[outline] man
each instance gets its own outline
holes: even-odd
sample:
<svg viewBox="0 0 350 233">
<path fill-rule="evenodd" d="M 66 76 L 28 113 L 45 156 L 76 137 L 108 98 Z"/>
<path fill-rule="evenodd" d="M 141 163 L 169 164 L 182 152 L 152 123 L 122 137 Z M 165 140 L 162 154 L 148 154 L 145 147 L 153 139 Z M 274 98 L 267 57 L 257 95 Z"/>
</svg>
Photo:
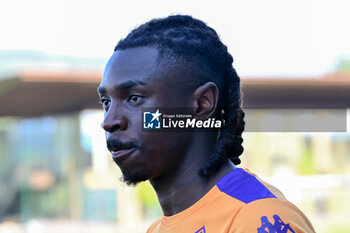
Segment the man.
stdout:
<svg viewBox="0 0 350 233">
<path fill-rule="evenodd" d="M 105 112 L 102 128 L 106 131 L 107 146 L 123 174 L 123 180 L 128 184 L 135 185 L 142 181 L 149 180 L 157 194 L 164 216 L 150 227 L 147 232 L 152 233 L 172 233 L 273 232 L 314 232 L 312 225 L 299 209 L 285 199 L 277 189 L 261 181 L 248 171 L 234 166 L 240 163 L 239 157 L 243 152 L 241 135 L 244 129 L 244 113 L 241 108 L 240 80 L 232 65 L 233 59 L 214 30 L 201 21 L 188 16 L 177 15 L 153 20 L 136 28 L 124 39 L 119 42 L 106 67 L 103 78 L 98 90 Z M 218 119 L 222 122 L 221 128 L 204 132 L 200 130 L 184 131 L 178 130 L 170 132 L 145 129 L 143 117 L 147 108 L 158 109 L 153 114 L 151 121 L 157 120 L 160 115 L 159 109 L 169 108 L 178 109 L 191 109 L 186 112 L 197 120 Z"/>
</svg>

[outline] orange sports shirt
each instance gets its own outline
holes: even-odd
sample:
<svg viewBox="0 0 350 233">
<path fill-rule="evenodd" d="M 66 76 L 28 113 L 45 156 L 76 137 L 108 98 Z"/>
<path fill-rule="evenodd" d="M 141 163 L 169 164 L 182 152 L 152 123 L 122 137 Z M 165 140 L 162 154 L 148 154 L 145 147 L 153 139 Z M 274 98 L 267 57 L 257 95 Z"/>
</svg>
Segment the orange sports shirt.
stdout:
<svg viewBox="0 0 350 233">
<path fill-rule="evenodd" d="M 314 233 L 315 231 L 312 225 L 305 215 L 294 205 L 285 199 L 282 193 L 274 187 L 260 180 L 253 174 L 246 170 L 240 168 L 236 168 L 219 180 L 213 188 L 197 202 L 180 213 L 170 216 L 164 216 L 152 224 L 146 233 L 250 233 Z"/>
</svg>

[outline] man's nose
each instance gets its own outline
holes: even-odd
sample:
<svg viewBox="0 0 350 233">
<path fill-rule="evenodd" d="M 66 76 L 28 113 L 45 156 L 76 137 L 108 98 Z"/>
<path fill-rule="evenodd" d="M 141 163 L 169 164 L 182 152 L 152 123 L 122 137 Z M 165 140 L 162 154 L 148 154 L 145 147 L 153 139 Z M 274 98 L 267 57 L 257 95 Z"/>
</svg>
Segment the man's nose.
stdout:
<svg viewBox="0 0 350 233">
<path fill-rule="evenodd" d="M 125 117 L 118 114 L 116 114 L 111 111 L 113 109 L 109 109 L 109 110 L 105 115 L 103 122 L 102 121 L 101 126 L 105 131 L 112 132 L 113 132 L 117 130 L 125 130 L 127 127 L 127 120 Z"/>
</svg>

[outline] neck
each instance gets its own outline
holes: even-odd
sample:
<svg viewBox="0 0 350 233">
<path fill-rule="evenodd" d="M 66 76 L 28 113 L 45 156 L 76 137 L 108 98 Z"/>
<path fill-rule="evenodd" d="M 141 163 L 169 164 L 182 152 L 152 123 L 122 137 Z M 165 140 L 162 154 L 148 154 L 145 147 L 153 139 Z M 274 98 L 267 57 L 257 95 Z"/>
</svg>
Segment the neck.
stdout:
<svg viewBox="0 0 350 233">
<path fill-rule="evenodd" d="M 213 174 L 208 178 L 202 177 L 197 174 L 199 170 L 204 164 L 213 149 L 204 145 L 213 145 L 212 139 L 204 141 L 206 137 L 199 137 L 202 143 L 198 144 L 198 140 L 192 140 L 194 141 L 187 151 L 185 157 L 185 159 L 180 168 L 175 172 L 168 176 L 154 179 L 150 181 L 157 194 L 164 216 L 170 216 L 178 213 L 188 208 L 204 196 L 222 177 L 235 168 L 235 166 L 228 160 L 219 168 L 217 172 Z M 204 146 L 197 146 L 202 145 Z"/>
</svg>

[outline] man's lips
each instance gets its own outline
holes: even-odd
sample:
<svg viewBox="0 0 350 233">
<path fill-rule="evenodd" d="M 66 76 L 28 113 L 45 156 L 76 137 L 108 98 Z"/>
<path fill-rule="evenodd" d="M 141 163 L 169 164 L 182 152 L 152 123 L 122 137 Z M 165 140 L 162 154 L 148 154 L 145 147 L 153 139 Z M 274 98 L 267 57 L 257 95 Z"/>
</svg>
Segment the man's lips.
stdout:
<svg viewBox="0 0 350 233">
<path fill-rule="evenodd" d="M 117 150 L 115 151 L 111 150 L 112 155 L 113 159 L 119 159 L 127 156 L 134 152 L 136 149 L 136 147 L 131 147 L 133 148 L 125 149 Z"/>
</svg>

